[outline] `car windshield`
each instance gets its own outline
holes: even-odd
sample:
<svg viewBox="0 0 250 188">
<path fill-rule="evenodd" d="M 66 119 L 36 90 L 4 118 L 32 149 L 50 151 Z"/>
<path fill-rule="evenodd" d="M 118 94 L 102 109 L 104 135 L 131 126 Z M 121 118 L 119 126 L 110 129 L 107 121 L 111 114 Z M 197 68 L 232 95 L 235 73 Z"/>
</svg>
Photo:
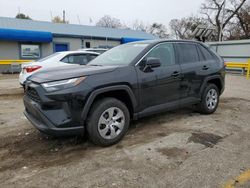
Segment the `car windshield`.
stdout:
<svg viewBox="0 0 250 188">
<path fill-rule="evenodd" d="M 125 65 L 129 65 L 135 57 L 145 49 L 149 44 L 143 43 L 130 43 L 132 44 L 127 44 L 118 46 L 114 48 L 113 48 L 99 56 L 93 60 L 87 65 L 101 65 L 99 66 L 106 65 L 118 65 L 122 66 Z"/>
<path fill-rule="evenodd" d="M 48 56 L 41 59 L 37 60 L 37 62 L 42 62 L 48 59 L 55 57 L 55 56 L 59 55 L 59 53 L 55 53 L 53 54 Z"/>
</svg>

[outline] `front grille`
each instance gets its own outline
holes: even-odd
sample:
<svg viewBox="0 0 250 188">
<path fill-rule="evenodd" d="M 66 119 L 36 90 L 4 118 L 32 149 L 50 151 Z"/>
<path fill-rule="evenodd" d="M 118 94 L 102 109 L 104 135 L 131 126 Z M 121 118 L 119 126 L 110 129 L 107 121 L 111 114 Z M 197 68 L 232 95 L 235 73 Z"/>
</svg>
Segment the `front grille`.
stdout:
<svg viewBox="0 0 250 188">
<path fill-rule="evenodd" d="M 25 94 L 31 99 L 36 102 L 40 102 L 41 100 L 37 92 L 34 88 L 30 87 L 27 87 L 25 91 Z"/>
</svg>

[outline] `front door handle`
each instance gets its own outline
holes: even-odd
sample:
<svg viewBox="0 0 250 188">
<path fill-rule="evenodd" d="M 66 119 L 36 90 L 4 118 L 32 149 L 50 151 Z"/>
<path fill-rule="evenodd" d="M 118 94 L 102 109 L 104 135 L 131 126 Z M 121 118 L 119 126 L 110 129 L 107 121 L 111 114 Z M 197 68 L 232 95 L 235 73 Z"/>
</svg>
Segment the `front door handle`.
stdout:
<svg viewBox="0 0 250 188">
<path fill-rule="evenodd" d="M 202 69 L 204 70 L 208 70 L 210 68 L 206 65 L 204 65 Z"/>
<path fill-rule="evenodd" d="M 171 76 L 174 77 L 178 77 L 180 74 L 180 72 L 176 71 L 174 72 L 173 72 Z"/>
</svg>

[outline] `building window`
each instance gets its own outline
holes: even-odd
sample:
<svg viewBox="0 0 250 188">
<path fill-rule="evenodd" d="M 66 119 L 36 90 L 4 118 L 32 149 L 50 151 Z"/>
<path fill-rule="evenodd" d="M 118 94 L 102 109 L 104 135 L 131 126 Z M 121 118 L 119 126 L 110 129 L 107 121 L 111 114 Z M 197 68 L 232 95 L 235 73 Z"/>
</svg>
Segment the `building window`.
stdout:
<svg viewBox="0 0 250 188">
<path fill-rule="evenodd" d="M 85 45 L 86 48 L 90 48 L 91 47 L 90 42 L 86 42 Z"/>
<path fill-rule="evenodd" d="M 41 57 L 40 50 L 40 45 L 36 44 L 21 44 L 21 58 L 26 59 L 37 59 Z"/>
</svg>

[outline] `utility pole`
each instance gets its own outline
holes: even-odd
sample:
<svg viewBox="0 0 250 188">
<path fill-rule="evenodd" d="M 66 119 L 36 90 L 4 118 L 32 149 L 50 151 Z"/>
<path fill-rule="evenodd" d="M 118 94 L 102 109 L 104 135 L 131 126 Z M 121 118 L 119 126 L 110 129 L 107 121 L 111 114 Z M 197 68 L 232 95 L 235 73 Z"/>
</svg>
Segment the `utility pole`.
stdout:
<svg viewBox="0 0 250 188">
<path fill-rule="evenodd" d="M 65 10 L 63 10 L 63 23 L 66 23 L 65 18 Z"/>
<path fill-rule="evenodd" d="M 50 11 L 51 21 L 53 20 L 53 16 L 52 11 Z"/>
<path fill-rule="evenodd" d="M 77 13 L 77 17 L 79 24 L 80 26 L 81 24 L 81 23 L 79 15 Z"/>
</svg>

